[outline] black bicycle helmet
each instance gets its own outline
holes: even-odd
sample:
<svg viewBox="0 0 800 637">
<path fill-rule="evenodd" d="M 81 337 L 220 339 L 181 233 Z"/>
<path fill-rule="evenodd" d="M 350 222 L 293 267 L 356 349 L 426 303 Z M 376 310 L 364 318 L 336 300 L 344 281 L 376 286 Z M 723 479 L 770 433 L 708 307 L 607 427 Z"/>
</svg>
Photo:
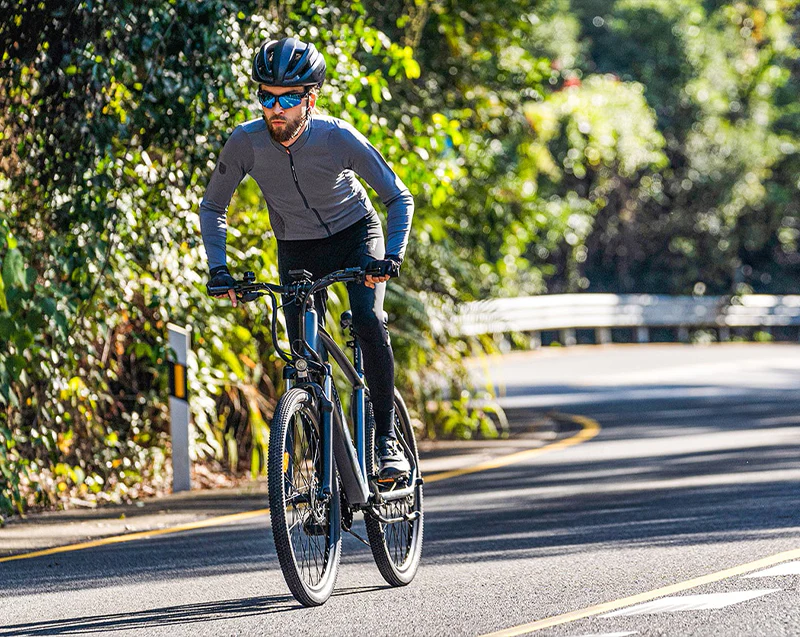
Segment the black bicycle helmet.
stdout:
<svg viewBox="0 0 800 637">
<path fill-rule="evenodd" d="M 302 42 L 294 37 L 288 37 L 280 40 L 270 40 L 261 45 L 253 60 L 252 79 L 257 82 L 269 86 L 289 87 L 294 86 L 321 86 L 325 80 L 326 72 L 326 63 L 324 57 L 313 44 Z"/>
</svg>

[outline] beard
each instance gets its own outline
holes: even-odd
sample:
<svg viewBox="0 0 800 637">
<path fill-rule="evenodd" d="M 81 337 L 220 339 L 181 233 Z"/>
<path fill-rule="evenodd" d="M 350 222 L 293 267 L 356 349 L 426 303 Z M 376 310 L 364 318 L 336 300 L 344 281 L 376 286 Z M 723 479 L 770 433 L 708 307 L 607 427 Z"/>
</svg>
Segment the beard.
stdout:
<svg viewBox="0 0 800 637">
<path fill-rule="evenodd" d="M 262 114 L 267 126 L 269 133 L 273 140 L 279 143 L 285 142 L 293 138 L 302 128 L 306 123 L 308 119 L 308 114 L 305 109 L 302 115 L 295 118 L 289 118 L 285 116 L 268 118 Z M 283 125 L 277 126 L 274 124 L 274 120 L 283 121 Z"/>
</svg>

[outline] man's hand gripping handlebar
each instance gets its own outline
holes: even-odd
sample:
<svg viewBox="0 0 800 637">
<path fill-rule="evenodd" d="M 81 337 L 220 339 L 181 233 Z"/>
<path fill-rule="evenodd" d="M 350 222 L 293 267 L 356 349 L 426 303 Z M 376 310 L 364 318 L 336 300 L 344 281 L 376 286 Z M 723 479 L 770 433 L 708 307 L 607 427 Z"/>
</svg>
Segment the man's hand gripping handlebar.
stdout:
<svg viewBox="0 0 800 637">
<path fill-rule="evenodd" d="M 232 301 L 236 299 L 243 302 L 247 302 L 257 299 L 269 291 L 274 293 L 307 296 L 337 282 L 350 282 L 363 283 L 366 276 L 372 274 L 373 270 L 369 268 L 354 267 L 337 271 L 314 281 L 306 277 L 287 285 L 280 285 L 256 282 L 254 273 L 250 271 L 246 272 L 241 280 L 234 279 L 225 269 L 226 278 L 213 276 L 206 286 L 207 292 L 210 296 L 219 297 L 230 296 Z"/>
</svg>

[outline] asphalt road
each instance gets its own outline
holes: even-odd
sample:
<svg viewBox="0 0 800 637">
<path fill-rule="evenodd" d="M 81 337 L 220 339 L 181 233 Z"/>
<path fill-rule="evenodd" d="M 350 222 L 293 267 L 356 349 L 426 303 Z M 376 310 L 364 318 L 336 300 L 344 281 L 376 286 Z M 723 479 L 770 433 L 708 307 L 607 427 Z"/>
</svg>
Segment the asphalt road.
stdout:
<svg viewBox="0 0 800 637">
<path fill-rule="evenodd" d="M 595 419 L 602 428 L 597 436 L 586 442 L 521 459 L 518 463 L 426 484 L 425 547 L 421 569 L 412 585 L 396 590 L 385 586 L 366 547 L 347 537 L 336 593 L 323 608 L 303 609 L 288 594 L 277 563 L 266 515 L 240 522 L 43 557 L 0 563 L 0 637 L 23 635 L 481 635 L 522 626 L 506 633 L 568 636 L 607 635 L 800 635 L 800 395 L 800 346 L 699 346 L 582 348 L 509 357 L 478 364 L 504 391 L 503 403 L 516 423 L 550 408 Z M 763 559 L 790 551 L 771 560 L 783 570 L 771 575 Z"/>
</svg>

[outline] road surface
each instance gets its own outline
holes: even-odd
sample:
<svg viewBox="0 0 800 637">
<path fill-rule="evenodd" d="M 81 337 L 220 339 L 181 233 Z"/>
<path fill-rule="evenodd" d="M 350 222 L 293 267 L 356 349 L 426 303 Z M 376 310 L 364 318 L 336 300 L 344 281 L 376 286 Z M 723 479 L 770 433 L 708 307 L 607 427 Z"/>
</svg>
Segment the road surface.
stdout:
<svg viewBox="0 0 800 637">
<path fill-rule="evenodd" d="M 336 593 L 323 608 L 302 609 L 286 591 L 272 544 L 267 515 L 257 514 L 221 524 L 44 556 L 0 562 L 0 637 L 30 635 L 448 635 L 529 634 L 580 637 L 591 635 L 800 635 L 800 345 L 722 345 L 709 347 L 653 346 L 581 347 L 491 359 L 475 365 L 498 385 L 510 417 L 516 424 L 550 410 L 575 416 L 553 448 L 517 455 L 514 463 L 430 482 L 425 487 L 425 547 L 419 575 L 410 586 L 396 590 L 385 586 L 365 546 L 346 536 Z"/>
</svg>

